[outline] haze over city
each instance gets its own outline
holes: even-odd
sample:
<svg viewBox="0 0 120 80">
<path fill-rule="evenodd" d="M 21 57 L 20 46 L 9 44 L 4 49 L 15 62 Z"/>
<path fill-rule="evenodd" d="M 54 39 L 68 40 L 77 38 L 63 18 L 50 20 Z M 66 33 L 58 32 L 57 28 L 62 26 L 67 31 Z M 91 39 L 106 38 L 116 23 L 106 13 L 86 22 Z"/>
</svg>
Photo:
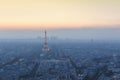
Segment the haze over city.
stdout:
<svg viewBox="0 0 120 80">
<path fill-rule="evenodd" d="M 119 28 L 115 27 L 117 28 L 83 28 L 67 29 L 52 29 L 47 31 L 48 35 L 49 38 L 54 37 L 58 38 L 59 39 L 64 39 L 79 40 L 92 40 L 90 39 L 99 40 L 105 40 L 109 41 L 113 40 L 117 41 L 115 40 L 120 40 L 119 33 L 120 35 L 120 28 L 118 27 Z M 44 35 L 44 30 L 0 30 L 0 39 L 39 39 L 43 37 Z"/>
</svg>

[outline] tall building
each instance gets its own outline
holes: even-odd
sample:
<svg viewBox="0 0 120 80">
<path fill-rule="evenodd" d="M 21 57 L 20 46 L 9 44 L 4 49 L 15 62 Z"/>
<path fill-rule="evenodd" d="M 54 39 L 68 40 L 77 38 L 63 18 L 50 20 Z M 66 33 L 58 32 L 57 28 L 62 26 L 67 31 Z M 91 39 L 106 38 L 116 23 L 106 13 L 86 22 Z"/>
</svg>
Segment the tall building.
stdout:
<svg viewBox="0 0 120 80">
<path fill-rule="evenodd" d="M 45 29 L 44 36 L 44 44 L 42 50 L 43 51 L 50 51 L 50 48 L 48 47 L 47 38 L 47 33 Z"/>
</svg>

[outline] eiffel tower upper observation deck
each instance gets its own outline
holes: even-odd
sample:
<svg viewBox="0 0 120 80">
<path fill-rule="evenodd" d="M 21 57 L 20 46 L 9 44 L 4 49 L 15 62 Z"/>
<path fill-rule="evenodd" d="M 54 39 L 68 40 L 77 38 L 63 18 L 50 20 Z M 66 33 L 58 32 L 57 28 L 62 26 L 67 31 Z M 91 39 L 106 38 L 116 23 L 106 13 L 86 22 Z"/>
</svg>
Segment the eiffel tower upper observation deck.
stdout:
<svg viewBox="0 0 120 80">
<path fill-rule="evenodd" d="M 47 33 L 45 29 L 44 36 L 44 44 L 42 50 L 43 51 L 50 51 L 50 48 L 48 47 L 47 38 Z"/>
</svg>

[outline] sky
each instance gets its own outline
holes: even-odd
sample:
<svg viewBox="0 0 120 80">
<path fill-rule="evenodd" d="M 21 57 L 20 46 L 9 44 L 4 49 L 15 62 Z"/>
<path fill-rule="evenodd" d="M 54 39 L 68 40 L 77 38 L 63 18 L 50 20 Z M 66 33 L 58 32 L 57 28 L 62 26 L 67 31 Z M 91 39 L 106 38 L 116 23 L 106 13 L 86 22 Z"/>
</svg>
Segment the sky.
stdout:
<svg viewBox="0 0 120 80">
<path fill-rule="evenodd" d="M 116 26 L 120 25 L 120 0 L 0 0 L 0 30 L 9 30 L 7 29 L 13 30 L 17 29 L 18 30 L 23 29 L 21 30 L 27 29 L 34 30 L 41 29 L 39 30 L 46 29 L 55 29 L 72 28 L 76 28 L 95 27 L 107 27 Z"/>
<path fill-rule="evenodd" d="M 43 37 L 45 28 L 48 32 L 48 37 L 56 36 L 57 37 L 65 39 L 79 39 L 84 40 L 84 39 L 88 40 L 92 39 L 103 40 L 120 40 L 119 33 L 120 35 L 120 0 L 0 0 L 0 39 L 35 39 L 39 37 Z"/>
</svg>

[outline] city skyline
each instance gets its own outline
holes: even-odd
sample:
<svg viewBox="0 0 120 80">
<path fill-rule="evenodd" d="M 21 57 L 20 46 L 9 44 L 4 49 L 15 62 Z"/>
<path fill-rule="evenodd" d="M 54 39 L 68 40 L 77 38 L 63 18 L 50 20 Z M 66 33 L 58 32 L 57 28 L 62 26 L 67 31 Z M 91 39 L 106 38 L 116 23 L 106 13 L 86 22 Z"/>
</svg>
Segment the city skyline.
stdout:
<svg viewBox="0 0 120 80">
<path fill-rule="evenodd" d="M 77 40 L 92 40 L 90 39 L 99 40 L 105 40 L 109 41 L 116 40 L 114 41 L 119 40 L 120 40 L 119 33 L 120 35 L 120 28 L 118 27 L 114 28 L 83 28 L 69 29 L 65 28 L 67 29 L 55 29 L 47 30 L 48 34 L 48 37 L 49 39 L 56 38 L 57 40 L 62 39 Z M 39 39 L 44 37 L 44 30 L 0 30 L 0 39 L 36 39 L 41 40 Z"/>
</svg>

